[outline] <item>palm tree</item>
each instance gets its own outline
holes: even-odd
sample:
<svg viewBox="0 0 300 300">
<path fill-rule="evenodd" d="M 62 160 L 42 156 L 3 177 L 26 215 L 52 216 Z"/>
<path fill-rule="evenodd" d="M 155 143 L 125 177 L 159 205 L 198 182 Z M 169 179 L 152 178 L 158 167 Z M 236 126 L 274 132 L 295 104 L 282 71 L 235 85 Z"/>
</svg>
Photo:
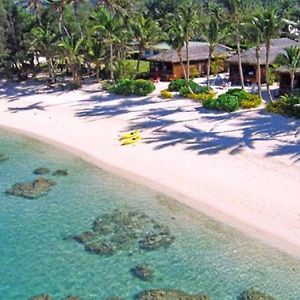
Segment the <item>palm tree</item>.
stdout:
<svg viewBox="0 0 300 300">
<path fill-rule="evenodd" d="M 171 45 L 172 49 L 176 50 L 178 56 L 181 64 L 185 80 L 188 81 L 186 69 L 184 65 L 182 56 L 182 52 L 181 52 L 185 42 L 184 37 L 184 31 L 181 25 L 179 24 L 178 24 L 177 20 L 174 16 L 170 15 L 167 18 L 168 22 L 164 24 L 164 28 L 166 29 L 167 33 L 167 40 L 170 45 Z"/>
<path fill-rule="evenodd" d="M 255 17 L 263 30 L 263 36 L 266 49 L 266 82 L 268 95 L 271 102 L 272 102 L 272 97 L 270 89 L 270 57 L 271 39 L 276 37 L 278 36 L 283 25 L 283 20 L 280 18 L 275 9 L 267 9 Z"/>
<path fill-rule="evenodd" d="M 189 43 L 192 37 L 194 36 L 197 23 L 197 16 L 199 9 L 198 3 L 192 0 L 188 0 L 183 3 L 183 4 L 179 6 L 177 11 L 176 16 L 178 22 L 178 26 L 182 26 L 181 27 L 183 31 L 184 40 L 186 51 L 187 68 L 186 73 L 187 81 L 189 81 L 190 77 L 190 69 L 189 48 Z"/>
<path fill-rule="evenodd" d="M 285 53 L 282 53 L 278 55 L 275 61 L 278 64 L 288 69 L 290 74 L 291 80 L 291 90 L 293 93 L 294 89 L 295 74 L 298 68 L 300 68 L 300 49 L 296 46 L 292 46 L 288 48 L 285 48 Z"/>
<path fill-rule="evenodd" d="M 211 16 L 208 23 L 201 23 L 200 26 L 200 31 L 201 29 L 200 35 L 208 42 L 209 46 L 209 52 L 207 68 L 207 86 L 209 87 L 210 83 L 209 82 L 210 71 L 211 65 L 212 56 L 216 46 L 219 42 L 220 40 L 223 36 L 220 26 L 219 27 L 219 22 L 216 16 Z"/>
<path fill-rule="evenodd" d="M 113 71 L 114 49 L 114 44 L 118 42 L 120 38 L 126 29 L 123 25 L 123 20 L 121 17 L 114 15 L 107 9 L 103 6 L 101 6 L 94 17 L 94 20 L 100 25 L 96 25 L 94 28 L 95 33 L 98 34 L 99 38 L 109 47 L 109 65 L 110 79 L 113 80 L 114 78 Z"/>
<path fill-rule="evenodd" d="M 160 41 L 161 41 L 163 36 L 160 28 L 158 23 L 150 19 L 143 18 L 145 17 L 141 15 L 138 18 L 138 20 L 134 20 L 134 24 L 133 22 L 132 27 L 134 37 L 138 44 L 139 50 L 136 71 L 139 72 L 140 65 L 140 61 L 143 54 L 143 53 L 147 47 L 152 46 L 156 44 Z"/>
<path fill-rule="evenodd" d="M 63 52 L 71 70 L 72 74 L 73 82 L 77 84 L 79 87 L 81 84 L 80 67 L 80 54 L 81 46 L 84 40 L 82 37 L 79 38 L 73 35 L 65 37 L 64 37 L 59 45 L 63 50 Z"/>
<path fill-rule="evenodd" d="M 33 44 L 35 45 L 37 51 L 41 52 L 44 56 L 45 55 L 48 67 L 49 77 L 51 83 L 55 83 L 56 79 L 56 74 L 53 59 L 54 61 L 54 56 L 58 39 L 57 35 L 49 30 L 48 25 L 46 28 L 40 27 L 34 28 L 32 32 L 33 34 L 34 40 Z"/>
<path fill-rule="evenodd" d="M 235 29 L 235 37 L 237 48 L 238 61 L 240 78 L 242 89 L 244 89 L 244 79 L 242 66 L 241 55 L 241 28 L 242 22 L 243 0 L 224 0 L 224 5 L 228 12 L 230 20 L 232 20 L 233 25 Z"/>
<path fill-rule="evenodd" d="M 264 28 L 259 19 L 255 16 L 253 16 L 245 26 L 243 30 L 246 38 L 250 43 L 254 45 L 255 49 L 256 64 L 257 64 L 256 72 L 257 76 L 258 94 L 261 99 L 262 97 L 261 76 L 261 66 L 260 62 L 261 52 L 261 48 L 264 41 Z"/>
</svg>

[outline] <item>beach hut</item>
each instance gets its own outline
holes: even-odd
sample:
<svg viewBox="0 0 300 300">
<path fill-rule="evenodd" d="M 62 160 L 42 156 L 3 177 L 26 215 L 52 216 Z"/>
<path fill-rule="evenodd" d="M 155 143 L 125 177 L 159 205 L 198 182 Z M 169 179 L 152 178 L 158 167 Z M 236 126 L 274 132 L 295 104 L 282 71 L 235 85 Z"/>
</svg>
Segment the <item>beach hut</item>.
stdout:
<svg viewBox="0 0 300 300">
<path fill-rule="evenodd" d="M 244 78 L 245 83 L 251 84 L 252 83 L 258 83 L 258 77 L 256 57 L 256 51 L 254 47 L 247 50 L 243 51 L 241 55 L 243 72 Z M 288 38 L 280 38 L 271 40 L 270 55 L 270 65 L 272 65 L 279 54 L 284 52 L 284 49 L 292 46 L 297 45 L 297 42 Z M 240 77 L 238 63 L 238 55 L 234 55 L 227 59 L 229 66 L 229 80 L 234 84 L 240 84 Z M 260 59 L 261 75 L 261 83 L 266 83 L 266 48 L 264 44 L 261 47 Z"/>
<path fill-rule="evenodd" d="M 280 94 L 283 94 L 291 91 L 291 78 L 290 71 L 286 68 L 284 67 L 282 67 L 276 70 L 279 83 L 279 90 Z M 299 91 L 300 89 L 300 69 L 299 67 L 296 71 L 295 75 L 294 86 L 294 90 Z"/>
<path fill-rule="evenodd" d="M 153 78 L 160 78 L 164 80 L 170 80 L 182 78 L 184 77 L 184 72 L 181 64 L 180 63 L 180 59 L 176 50 L 171 49 L 167 51 L 163 51 L 158 54 L 151 56 L 147 57 L 147 59 L 150 63 L 150 73 Z M 205 75 L 207 71 L 207 67 L 209 52 L 209 44 L 204 42 L 190 42 L 189 48 L 190 70 L 198 73 L 198 75 Z M 230 54 L 231 48 L 217 43 L 212 59 L 217 56 L 223 55 L 226 59 Z M 181 50 L 181 54 L 185 69 L 187 66 L 187 56 L 186 49 L 184 46 Z M 224 64 L 222 70 L 225 70 L 226 66 Z"/>
</svg>

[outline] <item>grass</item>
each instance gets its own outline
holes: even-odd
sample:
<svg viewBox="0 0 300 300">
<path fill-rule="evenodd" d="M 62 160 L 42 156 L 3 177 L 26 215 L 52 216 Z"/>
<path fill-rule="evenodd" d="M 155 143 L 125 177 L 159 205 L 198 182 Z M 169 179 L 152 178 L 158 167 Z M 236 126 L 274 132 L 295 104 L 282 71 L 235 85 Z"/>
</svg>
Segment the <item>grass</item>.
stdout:
<svg viewBox="0 0 300 300">
<path fill-rule="evenodd" d="M 140 61 L 140 73 L 144 73 L 149 71 L 149 62 L 145 61 Z M 134 69 L 136 69 L 137 64 L 137 60 L 133 60 L 127 59 L 129 60 L 125 60 L 125 62 L 129 62 Z"/>
</svg>

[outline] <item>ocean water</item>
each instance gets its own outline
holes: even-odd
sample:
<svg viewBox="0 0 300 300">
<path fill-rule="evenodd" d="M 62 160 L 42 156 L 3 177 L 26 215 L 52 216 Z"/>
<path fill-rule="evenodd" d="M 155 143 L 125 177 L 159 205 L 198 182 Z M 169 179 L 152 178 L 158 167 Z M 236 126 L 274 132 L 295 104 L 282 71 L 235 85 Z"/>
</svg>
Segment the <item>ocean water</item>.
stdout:
<svg viewBox="0 0 300 300">
<path fill-rule="evenodd" d="M 300 300 L 300 261 L 251 239 L 232 229 L 161 194 L 106 172 L 70 154 L 35 140 L 0 129 L 0 152 L 9 156 L 8 160 L 0 163 L 0 300 L 28 299 L 30 296 L 45 293 L 49 294 L 55 299 L 62 299 L 68 295 L 77 295 L 84 299 L 104 300 L 110 297 L 119 297 L 123 299 L 133 299 L 136 294 L 144 290 L 155 288 L 177 288 L 189 293 L 206 293 L 214 300 L 236 300 L 243 290 L 253 287 L 270 294 L 277 299 L 288 300 Z M 176 240 L 170 247 L 154 251 L 121 251 L 111 256 L 101 256 L 87 252 L 82 245 L 67 237 L 90 229 L 95 218 L 105 213 L 111 213 L 115 208 L 125 212 L 136 211 L 146 214 L 163 224 L 167 224 Z M 69 170 L 70 176 L 55 178 L 57 184 L 47 195 L 35 200 L 31 200 L 7 195 L 3 192 L 15 183 L 32 180 L 37 177 L 31 173 L 36 167 L 47 167 L 54 171 L 59 168 Z M 145 282 L 133 277 L 129 270 L 141 262 L 149 265 L 154 272 L 153 281 Z M 51 175 L 45 176 L 54 179 Z"/>
</svg>

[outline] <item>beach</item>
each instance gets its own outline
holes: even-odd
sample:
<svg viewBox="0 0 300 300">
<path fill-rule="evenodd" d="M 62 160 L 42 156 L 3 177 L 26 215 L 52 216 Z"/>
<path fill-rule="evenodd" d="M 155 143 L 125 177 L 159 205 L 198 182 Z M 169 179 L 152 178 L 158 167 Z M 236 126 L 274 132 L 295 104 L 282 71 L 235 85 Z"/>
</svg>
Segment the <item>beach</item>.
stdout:
<svg viewBox="0 0 300 300">
<path fill-rule="evenodd" d="M 100 91 L 99 85 L 84 85 L 81 90 L 69 91 L 52 90 L 41 84 L 33 82 L 14 84 L 4 84 L 0 86 L 0 125 L 29 135 L 46 142 L 65 148 L 86 160 L 104 169 L 131 179 L 166 194 L 187 205 L 291 254 L 300 257 L 300 208 L 299 195 L 300 173 L 300 137 L 297 133 L 300 122 L 295 120 L 267 113 L 263 108 L 227 114 L 205 111 L 199 104 L 187 99 L 179 98 L 164 100 L 159 97 L 159 91 L 167 83 L 162 83 L 154 93 L 145 97 L 121 97 Z M 123 133 L 137 129 L 141 130 L 142 140 L 135 145 L 121 146 L 118 137 Z"/>
</svg>

